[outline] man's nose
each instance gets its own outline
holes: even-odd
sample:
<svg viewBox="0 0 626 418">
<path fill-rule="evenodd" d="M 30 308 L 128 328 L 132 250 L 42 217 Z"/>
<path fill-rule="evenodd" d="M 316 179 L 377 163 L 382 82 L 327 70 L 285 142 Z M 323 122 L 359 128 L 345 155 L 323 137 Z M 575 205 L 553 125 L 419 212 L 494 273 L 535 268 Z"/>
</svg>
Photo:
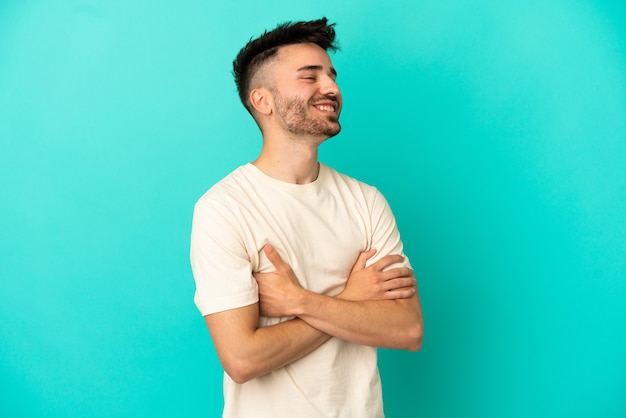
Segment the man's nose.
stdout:
<svg viewBox="0 0 626 418">
<path fill-rule="evenodd" d="M 334 79 L 330 77 L 325 77 L 322 84 L 321 88 L 321 92 L 325 95 L 337 96 L 341 93 L 339 87 Z"/>
</svg>

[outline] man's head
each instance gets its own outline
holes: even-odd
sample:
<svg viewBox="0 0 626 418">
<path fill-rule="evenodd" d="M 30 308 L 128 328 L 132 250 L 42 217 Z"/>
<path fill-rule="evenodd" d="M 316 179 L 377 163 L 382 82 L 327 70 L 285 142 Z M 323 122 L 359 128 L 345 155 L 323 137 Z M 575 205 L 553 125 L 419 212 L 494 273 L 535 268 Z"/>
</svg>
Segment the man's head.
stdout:
<svg viewBox="0 0 626 418">
<path fill-rule="evenodd" d="M 287 45 L 302 44 L 314 44 L 325 50 L 335 51 L 339 48 L 335 42 L 334 24 L 328 24 L 327 19 L 323 18 L 318 20 L 293 23 L 289 22 L 279 25 L 273 30 L 265 33 L 256 39 L 252 39 L 241 49 L 233 63 L 233 71 L 240 99 L 248 111 L 254 116 L 253 108 L 250 102 L 250 93 L 254 88 L 262 86 L 270 81 L 264 78 L 263 70 L 269 63 L 277 58 L 277 54 L 280 48 Z"/>
</svg>

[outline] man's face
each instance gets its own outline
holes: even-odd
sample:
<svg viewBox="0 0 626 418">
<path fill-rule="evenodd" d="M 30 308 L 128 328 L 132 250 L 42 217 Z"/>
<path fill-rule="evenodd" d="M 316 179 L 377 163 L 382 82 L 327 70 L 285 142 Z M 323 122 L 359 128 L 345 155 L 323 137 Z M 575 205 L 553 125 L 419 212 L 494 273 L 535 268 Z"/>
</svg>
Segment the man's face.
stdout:
<svg viewBox="0 0 626 418">
<path fill-rule="evenodd" d="M 297 44 L 283 47 L 279 50 L 277 60 L 273 68 L 274 81 L 272 91 L 274 100 L 276 117 L 282 128 L 291 134 L 299 136 L 305 136 L 326 139 L 339 133 L 341 129 L 338 119 L 341 111 L 342 99 L 339 88 L 336 83 L 336 72 L 327 53 L 320 47 L 314 44 Z"/>
</svg>

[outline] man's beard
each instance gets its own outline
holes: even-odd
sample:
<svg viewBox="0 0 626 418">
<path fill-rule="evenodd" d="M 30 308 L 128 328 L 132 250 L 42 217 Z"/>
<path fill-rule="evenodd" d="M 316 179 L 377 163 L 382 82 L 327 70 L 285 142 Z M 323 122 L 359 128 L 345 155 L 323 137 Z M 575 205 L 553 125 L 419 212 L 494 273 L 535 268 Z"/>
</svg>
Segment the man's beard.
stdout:
<svg viewBox="0 0 626 418">
<path fill-rule="evenodd" d="M 279 94 L 275 94 L 276 111 L 282 122 L 285 129 L 289 132 L 296 135 L 312 136 L 317 137 L 322 135 L 325 139 L 336 135 L 340 132 L 341 127 L 336 116 L 327 116 L 325 120 L 318 118 L 313 118 L 308 112 L 307 104 L 297 96 L 286 98 Z M 324 101 L 333 100 L 338 107 L 338 104 L 334 98 L 327 98 L 318 98 L 317 101 Z"/>
</svg>

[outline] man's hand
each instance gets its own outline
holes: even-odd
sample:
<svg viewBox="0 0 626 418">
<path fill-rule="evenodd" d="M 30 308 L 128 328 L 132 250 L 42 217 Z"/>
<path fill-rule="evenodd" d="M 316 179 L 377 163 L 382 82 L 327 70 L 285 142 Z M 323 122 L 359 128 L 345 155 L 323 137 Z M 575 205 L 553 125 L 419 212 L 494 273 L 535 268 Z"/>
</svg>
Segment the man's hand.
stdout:
<svg viewBox="0 0 626 418">
<path fill-rule="evenodd" d="M 283 261 L 279 254 L 271 245 L 267 244 L 263 249 L 269 261 L 273 264 L 275 271 L 270 273 L 252 273 L 259 286 L 259 310 L 261 315 L 271 317 L 291 316 L 294 315 L 290 307 L 295 298 L 299 293 L 305 291 L 300 285 L 298 280 L 289 264 Z"/>
<path fill-rule="evenodd" d="M 264 252 L 276 270 L 271 273 L 253 273 L 259 285 L 259 313 L 264 316 L 274 317 L 293 316 L 325 334 L 359 344 L 416 351 L 420 348 L 423 334 L 421 310 L 417 294 L 416 283 L 412 270 L 406 267 L 389 267 L 404 260 L 401 255 L 388 255 L 366 268 L 366 261 L 374 255 L 375 251 L 366 251 L 359 256 L 352 270 L 342 293 L 336 297 L 317 294 L 301 287 L 292 269 L 279 255 L 271 245 L 265 245 Z M 261 331 L 271 327 L 256 330 Z"/>
<path fill-rule="evenodd" d="M 374 256 L 377 251 L 373 249 L 361 253 L 354 264 L 344 289 L 337 297 L 342 299 L 355 301 L 376 300 L 404 299 L 412 297 L 416 292 L 416 281 L 412 270 L 407 267 L 403 267 L 387 269 L 391 265 L 402 262 L 404 258 L 399 255 L 388 255 L 366 268 L 366 261 Z M 307 291 L 302 288 L 291 267 L 285 262 L 271 245 L 267 244 L 263 249 L 266 255 L 275 268 L 274 272 L 253 274 L 259 286 L 259 309 L 261 315 L 270 317 L 291 316 L 295 315 L 294 309 L 298 296 Z"/>
<path fill-rule="evenodd" d="M 416 292 L 416 282 L 413 270 L 407 267 L 387 268 L 392 265 L 403 261 L 404 257 L 397 255 L 388 255 L 382 258 L 370 266 L 366 268 L 366 263 L 368 259 L 374 256 L 377 250 L 373 249 L 361 253 L 354 265 L 344 289 L 338 297 L 343 299 L 356 301 L 375 300 L 403 299 L 412 297 Z"/>
</svg>

